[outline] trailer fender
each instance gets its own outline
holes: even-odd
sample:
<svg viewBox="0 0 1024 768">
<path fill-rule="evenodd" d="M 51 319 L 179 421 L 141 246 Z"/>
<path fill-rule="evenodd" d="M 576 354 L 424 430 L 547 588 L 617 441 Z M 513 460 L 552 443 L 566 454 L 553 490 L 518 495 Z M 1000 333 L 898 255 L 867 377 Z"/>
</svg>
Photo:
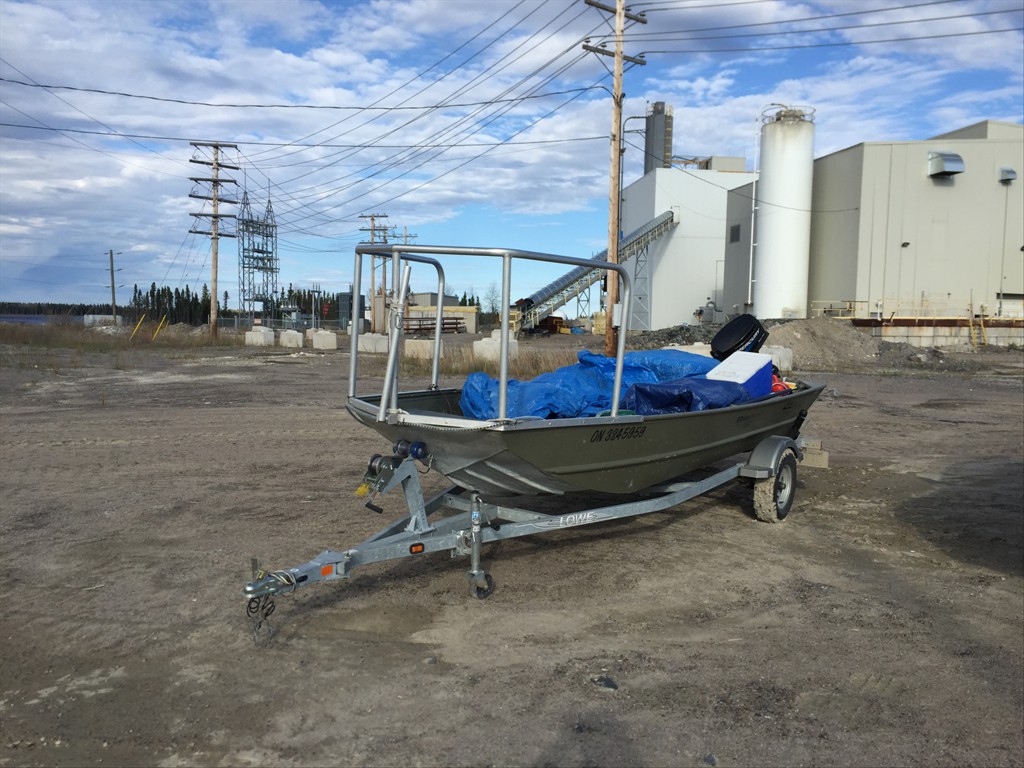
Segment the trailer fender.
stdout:
<svg viewBox="0 0 1024 768">
<path fill-rule="evenodd" d="M 803 454 L 795 440 L 791 437 L 775 435 L 765 438 L 751 452 L 745 465 L 741 467 L 739 473 L 741 477 L 756 479 L 765 479 L 775 476 L 778 466 L 787 450 L 792 451 L 798 460 L 802 460 Z"/>
</svg>

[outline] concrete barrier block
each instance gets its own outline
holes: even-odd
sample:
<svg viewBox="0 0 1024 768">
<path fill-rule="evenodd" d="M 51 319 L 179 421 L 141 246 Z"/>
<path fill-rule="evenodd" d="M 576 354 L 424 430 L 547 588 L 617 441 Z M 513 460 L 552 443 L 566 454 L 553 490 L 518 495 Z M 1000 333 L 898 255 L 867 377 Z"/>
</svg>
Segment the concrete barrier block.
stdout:
<svg viewBox="0 0 1024 768">
<path fill-rule="evenodd" d="M 365 334 L 369 332 L 369 321 L 364 319 L 359 319 L 357 321 L 360 334 Z M 353 326 L 350 322 L 346 327 L 344 332 L 348 335 L 352 335 L 353 330 Z"/>
<path fill-rule="evenodd" d="M 760 351 L 765 354 L 771 355 L 773 364 L 782 372 L 792 372 L 794 363 L 792 350 L 788 348 L 779 346 L 764 346 Z"/>
<path fill-rule="evenodd" d="M 318 330 L 310 336 L 312 349 L 334 350 L 338 348 L 338 341 L 337 336 L 334 332 L 322 330 Z"/>
<path fill-rule="evenodd" d="M 294 348 L 302 348 L 303 344 L 303 334 L 294 330 L 283 330 L 280 335 L 279 344 L 281 347 Z"/>
<path fill-rule="evenodd" d="M 274 330 L 267 328 L 253 328 L 252 330 L 245 332 L 245 346 L 273 346 L 275 341 Z"/>
<path fill-rule="evenodd" d="M 366 334 L 361 334 L 358 338 L 358 351 L 375 354 L 386 354 L 389 349 L 389 336 L 382 334 L 377 334 L 370 333 Z"/>
<path fill-rule="evenodd" d="M 404 356 L 414 358 L 432 360 L 434 352 L 434 343 L 433 339 L 404 339 Z M 444 352 L 442 339 L 441 348 L 441 355 L 443 356 Z"/>
<path fill-rule="evenodd" d="M 481 360 L 492 360 L 496 361 L 500 360 L 500 331 L 495 331 L 490 338 L 487 338 L 476 341 L 472 344 L 474 358 Z M 510 338 L 509 345 L 509 357 L 512 358 L 518 356 L 518 341 Z"/>
</svg>

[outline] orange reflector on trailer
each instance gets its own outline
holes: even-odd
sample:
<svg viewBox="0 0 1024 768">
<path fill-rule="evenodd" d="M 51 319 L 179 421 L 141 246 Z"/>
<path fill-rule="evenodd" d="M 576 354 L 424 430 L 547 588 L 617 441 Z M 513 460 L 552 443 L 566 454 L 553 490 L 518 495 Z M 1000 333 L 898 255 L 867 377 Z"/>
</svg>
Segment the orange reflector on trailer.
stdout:
<svg viewBox="0 0 1024 768">
<path fill-rule="evenodd" d="M 410 554 L 419 554 L 425 552 L 425 546 L 422 542 L 410 545 L 409 550 Z"/>
<path fill-rule="evenodd" d="M 326 577 L 330 576 L 334 574 L 334 564 L 321 565 L 321 576 Z"/>
</svg>

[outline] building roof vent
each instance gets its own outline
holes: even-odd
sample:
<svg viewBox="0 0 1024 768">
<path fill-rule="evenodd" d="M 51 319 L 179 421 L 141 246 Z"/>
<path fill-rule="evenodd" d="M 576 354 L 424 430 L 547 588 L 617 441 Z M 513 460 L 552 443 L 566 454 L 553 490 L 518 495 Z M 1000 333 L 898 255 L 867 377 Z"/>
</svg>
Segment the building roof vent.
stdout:
<svg viewBox="0 0 1024 768">
<path fill-rule="evenodd" d="M 965 168 L 963 160 L 961 156 L 955 153 L 929 151 L 928 174 L 931 177 L 949 177 L 963 172 Z"/>
</svg>

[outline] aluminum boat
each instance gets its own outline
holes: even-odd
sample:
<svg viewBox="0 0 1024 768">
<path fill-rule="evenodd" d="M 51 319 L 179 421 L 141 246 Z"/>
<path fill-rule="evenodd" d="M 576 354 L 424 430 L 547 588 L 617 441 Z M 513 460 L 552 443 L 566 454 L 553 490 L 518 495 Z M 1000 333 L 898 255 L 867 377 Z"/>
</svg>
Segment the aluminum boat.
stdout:
<svg viewBox="0 0 1024 768">
<path fill-rule="evenodd" d="M 465 489 L 493 495 L 561 494 L 586 490 L 620 493 L 637 493 L 736 454 L 751 451 L 764 438 L 775 434 L 796 439 L 808 410 L 824 386 L 798 383 L 796 388 L 737 405 L 711 410 L 643 416 L 619 413 L 626 329 L 620 329 L 618 353 L 609 415 L 565 419 L 509 418 L 506 414 L 510 328 L 510 276 L 512 263 L 519 260 L 545 261 L 575 266 L 595 266 L 593 261 L 517 250 L 401 245 L 358 246 L 355 271 L 358 286 L 363 256 L 390 258 L 398 288 L 392 307 L 389 356 L 383 391 L 372 395 L 357 394 L 359 344 L 358 323 L 353 323 L 349 398 L 345 405 L 352 416 L 397 445 L 414 446 L 425 464 Z M 503 261 L 499 411 L 497 418 L 480 420 L 463 415 L 459 405 L 461 390 L 437 387 L 442 308 L 438 307 L 433 376 L 430 388 L 399 393 L 397 363 L 401 343 L 403 315 L 408 288 L 409 262 L 432 264 L 438 275 L 438 296 L 444 295 L 444 272 L 436 256 L 489 256 Z M 630 271 L 622 265 L 604 263 L 600 267 L 616 273 L 623 284 L 623 317 L 629 317 Z"/>
</svg>

